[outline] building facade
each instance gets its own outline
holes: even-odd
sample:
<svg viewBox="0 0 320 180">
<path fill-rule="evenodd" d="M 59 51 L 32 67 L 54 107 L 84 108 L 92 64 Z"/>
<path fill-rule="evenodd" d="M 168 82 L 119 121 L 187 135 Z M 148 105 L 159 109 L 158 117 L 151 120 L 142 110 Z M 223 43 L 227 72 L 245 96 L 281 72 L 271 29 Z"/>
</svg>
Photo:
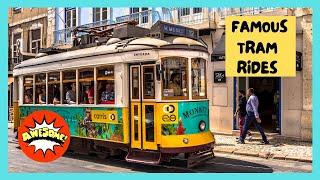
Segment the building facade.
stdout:
<svg viewBox="0 0 320 180">
<path fill-rule="evenodd" d="M 200 27 L 200 33 L 203 40 L 207 43 L 211 57 L 211 61 L 208 65 L 208 88 L 208 98 L 210 99 L 211 107 L 210 111 L 211 131 L 218 133 L 225 133 L 229 134 L 238 133 L 238 124 L 233 115 L 236 109 L 238 101 L 238 91 L 250 88 L 254 88 L 260 101 L 259 111 L 262 120 L 262 124 L 267 132 L 308 141 L 312 139 L 312 57 L 312 11 L 309 9 L 297 8 L 299 9 L 275 8 L 232 8 L 228 9 L 217 9 L 213 11 L 209 11 L 209 18 L 214 20 L 213 26 L 208 29 L 202 28 L 200 24 L 187 24 L 187 26 L 195 28 Z M 268 78 L 243 78 L 227 77 L 222 81 L 219 82 L 219 74 L 223 76 L 225 71 L 224 52 L 225 41 L 224 34 L 224 21 L 225 17 L 231 15 L 273 15 L 296 16 L 296 25 L 297 29 L 296 36 L 296 58 L 297 64 L 296 73 L 296 77 Z"/>
<path fill-rule="evenodd" d="M 48 8 L 25 8 L 18 7 L 14 8 L 8 8 L 8 39 L 9 43 L 8 50 L 8 99 L 9 113 L 12 114 L 10 110 L 13 104 L 12 99 L 13 86 L 13 82 L 12 71 L 14 66 L 18 64 L 22 61 L 34 57 L 38 53 L 41 48 L 47 47 L 47 26 L 48 18 L 47 20 Z"/>
<path fill-rule="evenodd" d="M 47 24 L 43 22 L 43 27 L 47 26 L 47 32 L 42 32 L 46 39 L 42 40 L 41 47 L 51 47 L 68 48 L 72 46 L 72 31 L 76 26 L 97 27 L 102 25 L 118 23 L 130 20 L 135 20 L 140 27 L 149 28 L 159 20 L 186 26 L 193 28 L 198 29 L 200 37 L 206 42 L 211 58 L 208 63 L 208 77 L 207 92 L 210 103 L 210 128 L 213 132 L 229 134 L 238 133 L 238 124 L 233 115 L 237 106 L 238 100 L 238 90 L 245 90 L 250 87 L 254 88 L 260 101 L 260 112 L 263 125 L 267 132 L 272 133 L 279 134 L 283 136 L 297 138 L 303 140 L 311 140 L 312 136 L 312 10 L 303 8 L 294 9 L 282 8 L 173 8 L 150 8 L 146 7 L 110 8 L 49 8 L 42 11 L 47 11 Z M 288 78 L 246 78 L 224 77 L 225 67 L 224 55 L 225 51 L 224 46 L 225 17 L 231 15 L 252 15 L 256 16 L 263 15 L 288 15 L 297 17 L 297 30 L 296 35 L 297 43 L 296 47 L 297 55 L 297 73 L 296 77 Z M 24 38 L 24 42 L 31 45 L 26 45 L 24 50 L 32 52 L 32 45 L 29 40 Z M 18 38 L 8 34 L 12 41 Z M 30 23 L 31 27 L 35 23 Z"/>
</svg>

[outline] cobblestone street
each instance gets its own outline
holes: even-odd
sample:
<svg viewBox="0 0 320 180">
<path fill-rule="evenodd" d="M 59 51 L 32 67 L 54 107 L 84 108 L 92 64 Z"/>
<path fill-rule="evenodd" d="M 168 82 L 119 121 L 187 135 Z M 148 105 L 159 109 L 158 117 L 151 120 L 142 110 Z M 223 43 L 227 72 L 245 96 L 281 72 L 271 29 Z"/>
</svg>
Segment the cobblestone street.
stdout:
<svg viewBox="0 0 320 180">
<path fill-rule="evenodd" d="M 270 145 L 264 145 L 260 143 L 261 139 L 260 134 L 254 134 L 253 138 L 250 141 L 246 140 L 246 144 L 236 144 L 236 136 L 226 135 L 222 135 L 218 134 L 215 135 L 216 141 L 216 145 L 215 149 L 217 152 L 230 153 L 239 155 L 243 155 L 252 156 L 271 159 L 292 160 L 297 161 L 308 162 L 312 162 L 312 142 L 303 142 L 287 138 L 280 137 L 275 135 L 276 136 L 269 136 Z"/>
</svg>

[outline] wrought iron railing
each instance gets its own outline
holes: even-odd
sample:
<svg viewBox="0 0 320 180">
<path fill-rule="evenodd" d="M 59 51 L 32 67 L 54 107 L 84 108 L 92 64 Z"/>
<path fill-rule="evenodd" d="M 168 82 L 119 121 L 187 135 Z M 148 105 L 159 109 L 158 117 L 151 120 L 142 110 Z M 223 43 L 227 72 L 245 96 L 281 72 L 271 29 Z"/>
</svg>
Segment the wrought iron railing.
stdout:
<svg viewBox="0 0 320 180">
<path fill-rule="evenodd" d="M 54 46 L 60 45 L 71 44 L 72 44 L 72 37 L 74 36 L 73 31 L 76 28 L 74 27 L 70 27 L 72 28 L 67 28 L 60 30 L 58 30 L 54 31 Z M 93 28 L 96 27 L 107 25 L 114 23 L 114 21 L 108 20 L 102 20 L 104 21 L 99 21 L 82 25 L 78 26 L 79 27 Z M 76 34 L 79 35 L 81 34 Z"/>
<path fill-rule="evenodd" d="M 150 10 L 145 10 L 147 11 L 143 11 L 126 15 L 122 16 L 116 17 L 116 21 L 117 23 L 121 22 L 130 21 L 136 21 L 138 24 L 138 26 L 146 28 L 150 28 L 156 21 L 161 20 L 161 17 L 158 11 Z"/>
<path fill-rule="evenodd" d="M 218 13 L 221 19 L 225 19 L 226 16 L 231 16 L 248 15 L 253 15 L 260 14 L 264 12 L 271 11 L 276 11 L 274 10 L 278 8 L 265 8 L 262 7 L 258 8 L 218 8 L 216 12 Z"/>
<path fill-rule="evenodd" d="M 110 20 L 101 20 L 103 21 L 99 21 L 95 22 L 82 25 L 79 26 L 81 27 L 92 28 L 101 26 L 108 25 L 115 23 L 114 21 Z"/>
<path fill-rule="evenodd" d="M 122 22 L 135 20 L 138 24 L 138 26 L 148 28 L 150 28 L 156 21 L 161 20 L 161 18 L 158 11 L 148 10 L 140 12 L 139 12 L 127 15 L 116 17 L 116 21 L 108 20 L 100 21 L 82 25 L 79 26 L 81 27 L 85 27 L 92 28 L 106 25 L 110 25 L 116 23 L 120 23 Z M 52 45 L 56 46 L 59 45 L 72 44 L 72 37 L 74 36 L 73 31 L 75 27 L 71 27 L 73 28 L 68 28 L 54 31 L 54 44 Z"/>
<path fill-rule="evenodd" d="M 196 14 L 189 15 L 187 16 L 183 16 L 179 17 L 179 19 L 177 23 L 183 25 L 194 25 L 210 21 L 214 21 L 214 15 L 210 13 L 211 14 L 206 14 L 206 15 L 203 13 L 198 13 Z"/>
<path fill-rule="evenodd" d="M 58 45 L 71 44 L 72 42 L 72 36 L 73 36 L 72 32 L 74 28 L 73 26 L 72 28 L 68 28 L 59 30 L 56 30 L 53 32 L 54 36 L 54 45 Z"/>
</svg>

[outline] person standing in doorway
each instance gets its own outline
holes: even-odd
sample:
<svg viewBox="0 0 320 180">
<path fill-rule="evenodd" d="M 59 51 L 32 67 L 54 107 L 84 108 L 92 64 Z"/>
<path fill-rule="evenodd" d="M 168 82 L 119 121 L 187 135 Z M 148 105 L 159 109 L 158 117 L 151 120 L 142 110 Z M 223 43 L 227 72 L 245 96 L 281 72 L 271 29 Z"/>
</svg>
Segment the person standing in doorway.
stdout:
<svg viewBox="0 0 320 180">
<path fill-rule="evenodd" d="M 243 131 L 243 127 L 245 122 L 246 110 L 246 103 L 247 103 L 245 95 L 245 91 L 243 90 L 239 90 L 238 107 L 234 115 L 235 119 L 238 115 L 238 120 L 240 132 L 240 136 L 241 135 Z M 252 138 L 252 136 L 250 132 L 249 131 L 247 132 L 248 138 L 246 139 L 251 140 Z M 238 137 L 237 139 L 239 139 Z"/>
<path fill-rule="evenodd" d="M 246 111 L 247 113 L 245 117 L 245 121 L 243 131 L 240 136 L 240 137 L 237 142 L 241 144 L 245 144 L 244 140 L 246 137 L 250 124 L 253 123 L 255 126 L 259 131 L 262 137 L 262 143 L 265 144 L 269 144 L 269 141 L 268 141 L 263 129 L 260 124 L 261 122 L 261 118 L 260 120 L 258 110 L 259 102 L 257 97 L 254 93 L 254 89 L 253 88 L 249 88 L 247 91 L 248 97 L 249 97 L 246 105 Z"/>
</svg>

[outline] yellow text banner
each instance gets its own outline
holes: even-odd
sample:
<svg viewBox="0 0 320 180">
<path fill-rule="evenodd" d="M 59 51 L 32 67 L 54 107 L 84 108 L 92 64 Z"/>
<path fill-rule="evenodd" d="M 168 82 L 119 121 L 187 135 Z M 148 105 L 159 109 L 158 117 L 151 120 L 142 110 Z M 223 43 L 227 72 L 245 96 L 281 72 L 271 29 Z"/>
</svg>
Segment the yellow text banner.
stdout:
<svg viewBox="0 0 320 180">
<path fill-rule="evenodd" d="M 296 17 L 292 16 L 228 16 L 226 19 L 226 42 L 225 51 L 226 60 L 225 64 L 226 72 L 226 76 L 247 77 L 292 77 L 296 75 Z"/>
</svg>

